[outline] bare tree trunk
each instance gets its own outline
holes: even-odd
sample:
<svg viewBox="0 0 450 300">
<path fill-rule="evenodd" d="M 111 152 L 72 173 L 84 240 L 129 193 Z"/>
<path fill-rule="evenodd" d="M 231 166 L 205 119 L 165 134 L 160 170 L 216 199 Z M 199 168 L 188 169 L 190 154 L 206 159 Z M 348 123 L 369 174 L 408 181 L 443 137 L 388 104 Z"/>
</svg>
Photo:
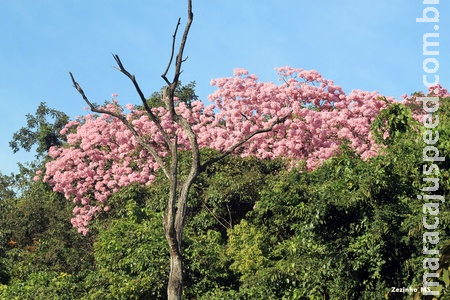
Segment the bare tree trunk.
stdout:
<svg viewBox="0 0 450 300">
<path fill-rule="evenodd" d="M 177 186 L 177 176 L 176 172 L 177 159 L 175 158 L 173 162 L 176 165 L 172 166 L 175 171 L 170 175 L 174 176 L 171 179 L 171 186 L 168 204 L 163 220 L 164 231 L 169 246 L 170 262 L 170 270 L 167 291 L 168 300 L 181 300 L 183 285 L 183 262 L 181 250 L 181 240 L 176 230 L 175 222 L 176 208 L 177 192 L 176 194 Z"/>
<path fill-rule="evenodd" d="M 179 201 L 178 192 L 178 150 L 177 137 L 171 145 L 170 143 L 171 157 L 169 177 L 170 184 L 169 197 L 164 217 L 163 218 L 163 223 L 165 235 L 169 246 L 170 262 L 170 268 L 169 279 L 167 288 L 168 300 L 181 300 L 183 285 L 183 265 L 181 249 L 181 238 L 179 235 L 178 230 L 182 230 L 182 227 L 177 229 L 176 222 L 176 216 L 179 212 L 176 206 Z"/>
<path fill-rule="evenodd" d="M 190 127 L 185 130 L 192 134 L 193 140 L 194 150 L 192 150 L 192 156 L 193 160 L 189 174 L 182 184 L 180 190 L 178 187 L 178 170 L 177 143 L 176 138 L 172 147 L 172 151 L 170 187 L 169 199 L 163 221 L 164 225 L 165 235 L 168 242 L 170 257 L 170 271 L 168 284 L 167 288 L 168 300 L 181 300 L 183 285 L 183 277 L 184 273 L 182 251 L 181 252 L 182 236 L 186 212 L 189 189 L 199 173 L 199 149 L 194 135 Z"/>
<path fill-rule="evenodd" d="M 168 286 L 167 285 L 168 300 L 180 300 L 182 296 L 183 282 L 183 269 L 182 254 L 177 251 L 170 251 L 170 270 Z"/>
<path fill-rule="evenodd" d="M 181 189 L 178 188 L 178 149 L 177 134 L 171 136 L 163 127 L 160 119 L 149 107 L 147 101 L 134 76 L 125 69 L 118 55 L 113 55 L 118 65 L 117 69 L 128 77 L 132 82 L 150 119 L 157 127 L 163 138 L 162 147 L 169 153 L 170 163 L 166 163 L 159 153 L 159 149 L 138 132 L 122 113 L 110 111 L 93 104 L 86 96 L 84 92 L 71 73 L 69 72 L 74 86 L 93 112 L 106 114 L 121 120 L 133 134 L 141 146 L 149 152 L 160 166 L 170 183 L 170 191 L 166 210 L 163 218 L 164 232 L 168 243 L 170 256 L 170 269 L 169 280 L 167 288 L 168 300 L 181 300 L 183 288 L 183 261 L 181 245 L 189 191 L 197 176 L 209 166 L 231 154 L 255 135 L 271 131 L 275 125 L 285 121 L 290 114 L 276 120 L 271 126 L 257 130 L 244 137 L 230 148 L 219 155 L 201 164 L 199 147 L 197 137 L 188 121 L 175 112 L 174 95 L 182 71 L 181 67 L 186 58 L 182 57 L 191 24 L 193 19 L 192 6 L 192 0 L 188 0 L 188 18 L 177 55 L 175 56 L 175 41 L 180 22 L 178 21 L 173 37 L 172 50 L 167 68 L 161 76 L 167 84 L 163 92 L 163 101 L 173 121 L 183 129 L 189 140 L 191 149 L 191 163 L 189 173 L 181 184 Z M 175 58 L 175 66 L 174 77 L 172 81 L 167 78 L 167 74 L 172 64 L 174 56 Z"/>
</svg>

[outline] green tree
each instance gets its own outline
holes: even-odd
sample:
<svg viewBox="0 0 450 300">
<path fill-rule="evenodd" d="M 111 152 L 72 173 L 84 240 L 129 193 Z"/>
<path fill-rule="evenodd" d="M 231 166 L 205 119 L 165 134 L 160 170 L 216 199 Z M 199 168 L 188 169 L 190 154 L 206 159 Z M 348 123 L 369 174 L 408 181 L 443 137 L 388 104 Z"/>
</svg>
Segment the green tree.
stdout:
<svg viewBox="0 0 450 300">
<path fill-rule="evenodd" d="M 196 82 L 192 81 L 186 85 L 183 85 L 181 81 L 180 81 L 175 90 L 175 95 L 178 99 L 174 105 L 178 105 L 181 103 L 185 103 L 187 107 L 191 108 L 191 103 L 199 99 L 198 95 L 196 95 L 195 90 Z M 149 98 L 147 102 L 150 107 L 164 107 L 163 94 L 164 88 L 160 88 L 162 89 L 158 92 L 154 92 Z"/>
<path fill-rule="evenodd" d="M 34 183 L 16 199 L 10 199 L 6 204 L 5 210 L 0 214 L 0 226 L 3 236 L 3 245 L 7 248 L 6 257 L 11 277 L 19 279 L 24 279 L 32 272 L 44 270 L 50 270 L 58 272 L 75 273 L 92 266 L 92 237 L 88 238 L 81 237 L 72 226 L 69 221 L 71 214 L 71 206 L 62 196 L 52 191 L 47 185 L 40 182 Z"/>
<path fill-rule="evenodd" d="M 13 185 L 13 177 L 11 176 L 3 175 L 0 171 L 0 204 L 2 200 L 5 200 L 11 198 L 15 196 L 15 193 L 12 187 Z"/>
<path fill-rule="evenodd" d="M 28 152 L 31 151 L 32 147 L 36 146 L 37 157 L 40 157 L 46 154 L 50 147 L 55 146 L 60 146 L 65 140 L 65 136 L 61 135 L 60 132 L 69 120 L 69 118 L 65 113 L 48 107 L 45 102 L 41 102 L 36 111 L 35 114 L 26 114 L 27 122 L 27 126 L 22 128 L 17 132 L 13 134 L 13 138 L 9 145 L 12 148 L 14 153 L 18 152 L 21 148 Z"/>
<path fill-rule="evenodd" d="M 124 188 L 112 196 L 111 205 L 118 209 L 111 215 L 97 220 L 95 226 L 102 227 L 94 244 L 95 269 L 86 276 L 84 283 L 87 295 L 81 299 L 163 299 L 167 297 L 166 288 L 169 269 L 166 263 L 168 256 L 165 239 L 160 225 L 162 214 L 149 209 L 150 195 L 146 189 L 135 185 Z M 121 203 L 127 203 L 123 207 Z"/>
</svg>

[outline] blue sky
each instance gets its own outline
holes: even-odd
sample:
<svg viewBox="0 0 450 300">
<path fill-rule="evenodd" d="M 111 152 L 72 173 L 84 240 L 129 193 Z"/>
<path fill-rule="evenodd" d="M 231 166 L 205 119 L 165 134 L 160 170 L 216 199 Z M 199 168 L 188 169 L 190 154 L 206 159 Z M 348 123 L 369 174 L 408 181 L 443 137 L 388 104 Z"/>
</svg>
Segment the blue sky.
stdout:
<svg viewBox="0 0 450 300">
<path fill-rule="evenodd" d="M 441 84 L 450 89 L 450 5 L 446 0 L 435 6 L 440 12 L 439 30 L 435 31 L 432 23 L 416 23 L 426 5 L 417 0 L 376 1 L 362 0 L 280 0 L 276 1 L 246 0 L 193 0 L 194 21 L 185 53 L 190 57 L 184 65 L 181 79 L 185 84 L 194 79 L 197 83 L 197 93 L 203 101 L 214 89 L 208 85 L 211 79 L 231 76 L 234 68 L 242 67 L 257 75 L 264 81 L 278 81 L 274 67 L 287 66 L 316 70 L 349 92 L 354 89 L 373 91 L 398 98 L 404 93 L 425 90 L 422 81 L 423 70 L 422 35 L 428 32 L 439 32 L 439 74 Z M 4 175 L 17 171 L 17 162 L 25 162 L 33 158 L 34 153 L 13 153 L 8 144 L 13 134 L 26 124 L 25 114 L 34 113 L 40 102 L 46 102 L 49 107 L 63 111 L 72 118 L 86 113 L 84 103 L 72 86 L 68 73 L 72 72 L 91 100 L 100 103 L 111 98 L 111 93 L 118 93 L 120 103 L 138 103 L 138 99 L 129 80 L 113 68 L 114 60 L 110 53 L 118 54 L 127 69 L 136 75 L 147 96 L 165 85 L 160 76 L 167 64 L 173 31 L 179 16 L 186 21 L 186 1 L 182 0 L 95 0 L 60 1 L 54 0 L 1 0 L 0 19 L 0 103 L 2 115 L 0 119 L 0 170 Z"/>
</svg>

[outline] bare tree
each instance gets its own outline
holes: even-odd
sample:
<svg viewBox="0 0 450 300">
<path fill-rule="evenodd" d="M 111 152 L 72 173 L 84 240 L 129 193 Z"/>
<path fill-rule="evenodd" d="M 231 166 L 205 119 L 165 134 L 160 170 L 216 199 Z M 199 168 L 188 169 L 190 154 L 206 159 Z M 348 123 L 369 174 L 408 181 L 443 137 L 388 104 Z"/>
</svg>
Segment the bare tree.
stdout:
<svg viewBox="0 0 450 300">
<path fill-rule="evenodd" d="M 190 28 L 193 21 L 192 0 L 188 0 L 188 17 L 178 50 L 175 56 L 176 41 L 181 19 L 178 19 L 173 38 L 170 58 L 166 69 L 161 76 L 166 84 L 164 88 L 162 97 L 164 105 L 173 120 L 183 129 L 189 140 L 191 149 L 191 156 L 190 169 L 186 178 L 180 181 L 178 167 L 178 157 L 179 146 L 176 135 L 172 136 L 164 129 L 158 116 L 154 114 L 148 104 L 135 76 L 128 72 L 121 61 L 118 55 L 113 55 L 117 65 L 117 69 L 131 80 L 142 102 L 144 108 L 150 120 L 156 125 L 164 140 L 164 146 L 168 154 L 166 159 L 160 156 L 155 145 L 145 139 L 124 116 L 119 113 L 109 111 L 95 105 L 88 99 L 80 85 L 76 82 L 74 76 L 69 72 L 72 81 L 74 86 L 87 104 L 92 112 L 110 115 L 121 120 L 134 135 L 142 147 L 149 151 L 162 170 L 169 181 L 170 190 L 163 220 L 164 231 L 168 244 L 170 256 L 170 271 L 167 291 L 169 300 L 181 299 L 183 286 L 183 274 L 182 237 L 186 213 L 189 190 L 199 174 L 212 164 L 228 156 L 254 136 L 258 134 L 271 131 L 275 125 L 284 121 L 288 117 L 280 118 L 270 126 L 253 132 L 219 155 L 202 163 L 196 134 L 187 120 L 175 112 L 174 93 L 179 83 L 179 79 L 182 72 L 181 67 L 186 60 L 183 55 Z M 172 65 L 175 69 L 173 78 L 169 79 L 167 75 Z"/>
</svg>

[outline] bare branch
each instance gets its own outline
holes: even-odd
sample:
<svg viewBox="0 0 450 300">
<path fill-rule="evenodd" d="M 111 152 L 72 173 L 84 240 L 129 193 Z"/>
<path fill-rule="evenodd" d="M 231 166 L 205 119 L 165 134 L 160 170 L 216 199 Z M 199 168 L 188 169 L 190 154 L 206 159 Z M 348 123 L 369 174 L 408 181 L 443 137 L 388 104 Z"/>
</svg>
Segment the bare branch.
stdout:
<svg viewBox="0 0 450 300">
<path fill-rule="evenodd" d="M 167 77 L 167 74 L 172 64 L 175 53 L 176 38 L 180 23 L 181 18 L 179 18 L 173 35 L 172 45 L 170 58 L 167 67 L 165 71 L 161 76 L 164 80 L 168 86 L 172 86 L 176 87 L 178 84 L 180 76 L 182 72 L 181 69 L 182 63 L 186 61 L 189 58 L 187 57 L 183 59 L 183 54 L 185 47 L 188 35 L 193 19 L 192 5 L 192 1 L 188 0 L 188 18 L 183 35 L 181 40 L 180 45 L 178 52 L 176 56 L 175 68 L 174 77 L 171 83 Z"/>
<path fill-rule="evenodd" d="M 186 24 L 185 31 L 184 31 L 180 45 L 179 51 L 177 55 L 177 59 L 175 67 L 175 72 L 174 76 L 173 83 L 177 84 L 179 80 L 179 77 L 181 73 L 181 68 L 183 61 L 183 54 L 185 47 L 188 35 L 193 19 L 192 5 L 192 1 L 188 0 L 188 19 Z"/>
<path fill-rule="evenodd" d="M 169 212 L 166 212 L 167 218 L 170 218 L 170 222 L 165 223 L 167 227 L 170 223 L 170 230 L 174 229 L 176 233 L 176 239 L 181 242 L 187 207 L 187 201 L 190 187 L 199 173 L 200 167 L 200 154 L 196 136 L 187 120 L 177 114 L 174 107 L 174 96 L 176 88 L 179 82 L 179 78 L 181 73 L 181 68 L 183 61 L 183 53 L 187 39 L 188 34 L 193 20 L 192 5 L 192 1 L 188 0 L 188 18 L 182 38 L 179 50 L 176 56 L 174 78 L 171 83 L 167 78 L 167 73 L 172 63 L 174 52 L 175 40 L 179 25 L 178 23 L 173 38 L 171 57 L 167 68 L 162 76 L 167 84 L 163 91 L 163 100 L 172 118 L 185 132 L 189 140 L 191 148 L 191 156 L 192 160 L 189 173 L 181 188 L 178 200 L 177 210 L 175 216 L 175 220 L 172 219 Z"/>
<path fill-rule="evenodd" d="M 92 111 L 95 110 L 95 106 L 89 101 L 80 85 L 76 82 L 72 73 L 70 71 L 69 74 L 73 83 L 74 86 L 78 92 L 79 92 L 83 99 L 89 106 Z"/>
<path fill-rule="evenodd" d="M 179 18 L 176 26 L 175 31 L 173 35 L 171 54 L 169 61 L 169 62 L 165 71 L 161 76 L 165 81 L 169 86 L 171 83 L 167 78 L 167 74 L 172 64 L 173 59 L 175 50 L 176 37 L 178 29 L 180 25 L 181 18 Z"/>
<path fill-rule="evenodd" d="M 119 68 L 116 68 L 122 73 L 126 75 L 132 82 L 140 98 L 145 110 L 148 114 L 151 121 L 156 125 L 164 140 L 164 145 L 168 151 L 171 151 L 172 145 L 170 138 L 167 133 L 163 128 L 158 117 L 153 113 L 151 109 L 148 105 L 147 101 L 134 75 L 133 75 L 126 70 L 117 54 L 115 56 L 113 53 L 114 60 L 115 58 L 117 65 L 118 63 Z"/>
<path fill-rule="evenodd" d="M 227 224 L 227 225 L 225 224 L 221 221 L 219 219 L 214 213 L 207 205 L 205 201 L 203 201 L 204 205 L 204 206 L 213 217 L 220 225 L 226 229 L 230 229 L 231 227 L 231 223 L 230 223 L 224 219 L 224 223 L 225 221 Z"/>
<path fill-rule="evenodd" d="M 233 224 L 231 223 L 233 223 L 232 220 L 232 216 L 229 205 L 228 204 L 226 205 L 229 217 L 229 222 L 226 222 L 229 224 L 230 228 L 231 228 Z"/>
<path fill-rule="evenodd" d="M 169 178 L 169 173 L 166 167 L 162 158 L 158 154 L 157 148 L 153 146 L 147 141 L 142 137 L 139 134 L 132 125 L 126 118 L 125 116 L 119 113 L 110 111 L 99 107 L 91 103 L 85 94 L 79 83 L 75 81 L 74 75 L 70 72 L 69 73 L 72 81 L 75 88 L 82 97 L 83 99 L 89 106 L 91 111 L 95 113 L 106 114 L 116 118 L 120 120 L 132 133 L 136 138 L 139 144 L 151 154 L 155 160 L 161 167 L 166 176 Z"/>
<path fill-rule="evenodd" d="M 209 166 L 214 163 L 226 157 L 232 153 L 238 148 L 248 141 L 249 140 L 256 135 L 263 133 L 272 131 L 275 125 L 279 124 L 285 121 L 289 116 L 290 115 L 286 115 L 285 117 L 279 118 L 270 126 L 269 127 L 257 130 L 249 134 L 237 143 L 235 144 L 226 151 L 223 153 L 207 161 L 200 166 L 200 173 L 204 170 Z"/>
</svg>

